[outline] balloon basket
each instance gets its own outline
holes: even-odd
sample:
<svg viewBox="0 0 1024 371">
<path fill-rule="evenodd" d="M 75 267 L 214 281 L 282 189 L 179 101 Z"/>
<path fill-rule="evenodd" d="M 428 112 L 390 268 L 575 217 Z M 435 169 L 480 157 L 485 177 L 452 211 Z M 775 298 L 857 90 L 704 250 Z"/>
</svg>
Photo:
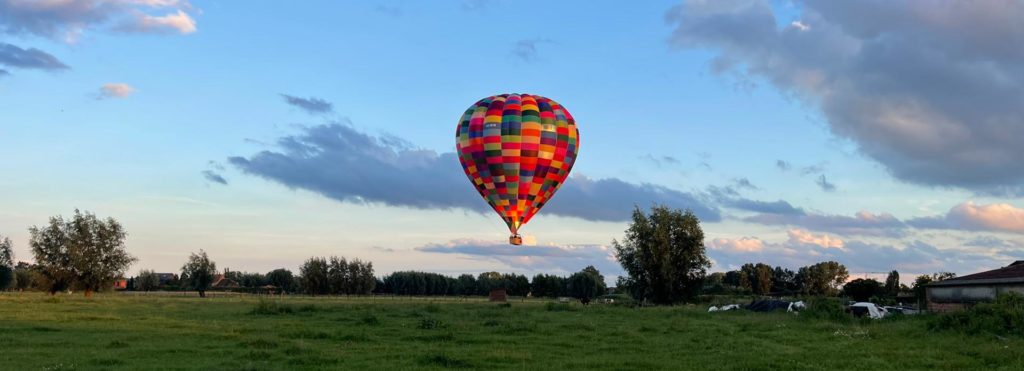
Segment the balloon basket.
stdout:
<svg viewBox="0 0 1024 371">
<path fill-rule="evenodd" d="M 509 243 L 513 245 L 522 245 L 522 237 L 518 234 L 514 234 L 509 237 Z"/>
</svg>

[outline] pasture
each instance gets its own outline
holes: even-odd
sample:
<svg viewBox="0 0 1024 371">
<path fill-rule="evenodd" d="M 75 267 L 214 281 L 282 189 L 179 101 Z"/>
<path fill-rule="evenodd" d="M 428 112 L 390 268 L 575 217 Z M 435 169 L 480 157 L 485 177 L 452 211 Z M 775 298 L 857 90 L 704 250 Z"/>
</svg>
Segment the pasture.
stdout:
<svg viewBox="0 0 1024 371">
<path fill-rule="evenodd" d="M 706 306 L 635 308 L 605 305 L 556 304 L 543 300 L 515 301 L 502 305 L 475 300 L 291 297 L 268 299 L 246 296 L 208 298 L 101 294 L 91 299 L 67 295 L 49 296 L 37 293 L 1 293 L 0 298 L 0 370 L 63 370 L 216 369 L 220 370 L 335 369 L 544 369 L 607 370 L 643 369 L 1024 369 L 1024 342 L 1022 338 L 928 331 L 925 317 L 873 320 L 834 321 L 784 313 L 706 312 Z"/>
</svg>

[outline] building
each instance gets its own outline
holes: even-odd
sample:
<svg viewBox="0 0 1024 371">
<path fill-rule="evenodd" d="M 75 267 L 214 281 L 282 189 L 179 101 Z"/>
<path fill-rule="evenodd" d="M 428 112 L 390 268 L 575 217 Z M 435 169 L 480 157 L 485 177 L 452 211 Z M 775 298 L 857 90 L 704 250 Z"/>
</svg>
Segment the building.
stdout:
<svg viewBox="0 0 1024 371">
<path fill-rule="evenodd" d="M 1009 292 L 1024 294 L 1024 261 L 1019 260 L 1005 267 L 997 269 L 931 283 L 926 288 L 926 294 L 929 310 L 939 312 L 964 309 L 980 302 L 985 302 L 994 300 L 998 294 Z"/>
<path fill-rule="evenodd" d="M 222 274 L 216 274 L 213 278 L 211 285 L 210 284 L 211 289 L 225 289 L 238 288 L 240 287 L 239 283 L 232 279 L 226 277 Z"/>
<path fill-rule="evenodd" d="M 114 281 L 113 285 L 113 289 L 116 290 L 122 290 L 127 289 L 127 279 L 121 278 L 119 278 Z"/>
<path fill-rule="evenodd" d="M 178 275 L 173 273 L 156 273 L 157 276 L 159 281 L 159 285 L 163 285 L 167 284 L 172 281 L 177 281 L 178 279 Z"/>
</svg>

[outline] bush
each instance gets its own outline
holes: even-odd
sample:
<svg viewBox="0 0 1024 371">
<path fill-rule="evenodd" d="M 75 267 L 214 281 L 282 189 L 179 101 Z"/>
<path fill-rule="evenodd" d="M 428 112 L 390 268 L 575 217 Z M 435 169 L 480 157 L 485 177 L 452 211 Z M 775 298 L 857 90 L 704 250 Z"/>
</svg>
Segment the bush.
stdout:
<svg viewBox="0 0 1024 371">
<path fill-rule="evenodd" d="M 844 304 L 840 299 L 824 297 L 814 297 L 807 300 L 807 309 L 800 312 L 803 317 L 835 321 L 849 321 L 851 317 L 845 310 Z"/>
<path fill-rule="evenodd" d="M 1017 293 L 1000 294 L 994 302 L 978 304 L 971 308 L 962 311 L 939 314 L 931 319 L 929 323 L 929 330 L 942 330 L 957 331 L 969 334 L 976 334 L 987 333 L 999 335 L 1024 335 L 1024 296 Z"/>
</svg>

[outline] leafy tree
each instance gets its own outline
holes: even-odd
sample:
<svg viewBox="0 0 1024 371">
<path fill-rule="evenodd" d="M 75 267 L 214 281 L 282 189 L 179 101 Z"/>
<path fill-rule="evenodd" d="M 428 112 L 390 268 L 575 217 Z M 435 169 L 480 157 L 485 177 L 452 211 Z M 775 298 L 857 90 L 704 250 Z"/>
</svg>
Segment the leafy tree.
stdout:
<svg viewBox="0 0 1024 371">
<path fill-rule="evenodd" d="M 65 221 L 61 216 L 51 217 L 49 225 L 41 228 L 34 226 L 29 229 L 31 235 L 30 244 L 37 263 L 50 283 L 50 294 L 54 293 L 75 284 L 85 290 L 85 296 L 90 297 L 94 291 L 109 288 L 117 278 L 121 277 L 127 269 L 136 259 L 127 253 L 124 243 L 127 234 L 119 223 L 111 217 L 101 221 L 93 213 L 76 211 L 71 220 Z"/>
<path fill-rule="evenodd" d="M 584 304 L 588 304 L 594 298 L 600 295 L 598 292 L 598 278 L 594 275 L 585 271 L 581 271 L 570 276 L 568 280 L 568 291 L 569 295 L 579 300 Z"/>
<path fill-rule="evenodd" d="M 885 288 L 884 286 L 885 295 L 891 298 L 896 298 L 900 291 L 900 277 L 898 271 L 894 270 L 888 274 L 885 283 Z"/>
<path fill-rule="evenodd" d="M 330 294 L 345 294 L 349 292 L 351 284 L 349 265 L 348 261 L 343 257 L 333 256 L 329 258 L 327 277 Z"/>
<path fill-rule="evenodd" d="M 13 244 L 9 238 L 0 236 L 0 291 L 6 290 L 7 288 L 16 286 L 17 279 L 13 259 Z"/>
<path fill-rule="evenodd" d="M 274 286 L 284 292 L 289 292 L 295 289 L 295 279 L 291 271 L 283 268 L 279 268 L 268 272 L 266 276 L 266 280 L 269 284 Z"/>
<path fill-rule="evenodd" d="M 311 257 L 300 266 L 300 283 L 304 292 L 310 295 L 326 295 L 330 293 L 330 266 L 327 260 L 321 257 Z"/>
<path fill-rule="evenodd" d="M 757 263 L 753 268 L 752 275 L 752 279 L 755 294 L 765 295 L 770 294 L 773 282 L 772 280 L 774 271 L 771 266 L 761 263 Z"/>
<path fill-rule="evenodd" d="M 457 294 L 466 296 L 469 295 L 474 295 L 478 291 L 476 278 L 470 274 L 461 274 L 457 279 L 460 290 Z"/>
<path fill-rule="evenodd" d="M 185 288 L 197 291 L 201 297 L 205 298 L 205 293 L 210 287 L 217 272 L 216 266 L 215 262 L 211 261 L 205 251 L 201 250 L 198 254 L 191 253 L 189 259 L 183 266 L 180 281 Z"/>
<path fill-rule="evenodd" d="M 653 206 L 649 215 L 638 208 L 634 209 L 632 222 L 626 231 L 622 242 L 613 240 L 612 244 L 615 249 L 619 261 L 628 276 L 624 282 L 634 298 L 659 304 L 668 304 L 692 298 L 699 292 L 706 269 L 710 267 L 710 262 L 705 253 L 704 238 L 699 219 L 690 211 L 673 210 L 663 206 Z"/>
<path fill-rule="evenodd" d="M 783 293 L 792 293 L 798 290 L 795 279 L 796 274 L 791 270 L 780 267 L 775 267 L 773 271 L 772 280 L 772 291 Z"/>
<path fill-rule="evenodd" d="M 151 291 L 155 290 L 160 286 L 160 282 L 159 277 L 153 270 L 144 270 L 146 269 L 140 271 L 137 277 L 136 276 L 133 282 L 135 284 L 132 286 L 134 290 L 143 291 Z"/>
<path fill-rule="evenodd" d="M 797 273 L 797 277 L 804 292 L 811 295 L 833 295 L 837 292 L 837 288 L 844 284 L 850 275 L 844 265 L 833 261 L 827 261 L 800 268 Z"/>
<path fill-rule="evenodd" d="M 39 273 L 29 265 L 21 261 L 14 269 L 15 279 L 15 289 L 20 290 L 28 290 L 37 286 L 36 277 Z"/>
<path fill-rule="evenodd" d="M 874 297 L 882 296 L 885 292 L 885 288 L 879 281 L 872 279 L 855 279 L 845 284 L 842 289 L 844 295 L 856 301 L 861 302 L 867 301 Z"/>
<path fill-rule="evenodd" d="M 932 280 L 935 281 L 942 281 L 948 279 L 955 278 L 957 274 L 950 272 L 937 272 L 932 275 Z"/>
<path fill-rule="evenodd" d="M 566 278 L 553 275 L 542 274 L 538 274 L 533 277 L 531 285 L 531 292 L 534 297 L 557 297 L 564 296 L 567 283 Z"/>
<path fill-rule="evenodd" d="M 492 290 L 499 289 L 503 289 L 507 288 L 502 276 L 499 272 L 495 272 L 485 272 L 478 275 L 477 282 L 480 295 L 488 295 Z"/>
</svg>

